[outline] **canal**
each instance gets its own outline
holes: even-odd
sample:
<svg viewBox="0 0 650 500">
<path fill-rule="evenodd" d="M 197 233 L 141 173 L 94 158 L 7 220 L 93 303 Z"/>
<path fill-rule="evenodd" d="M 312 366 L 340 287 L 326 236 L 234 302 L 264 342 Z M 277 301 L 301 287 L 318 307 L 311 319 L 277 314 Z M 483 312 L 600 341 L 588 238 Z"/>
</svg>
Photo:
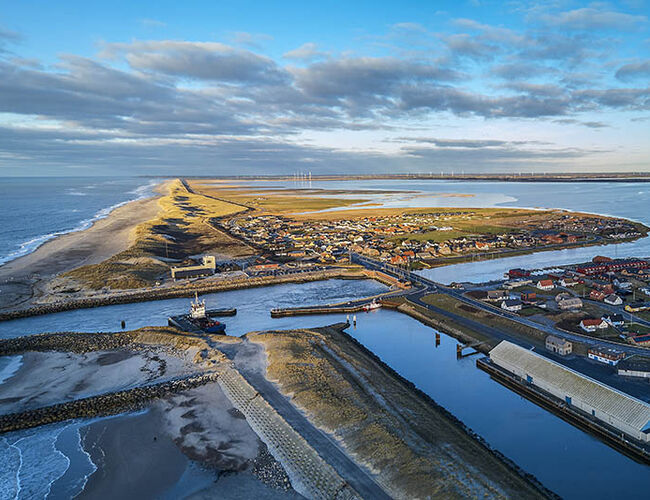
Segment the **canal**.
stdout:
<svg viewBox="0 0 650 500">
<path fill-rule="evenodd" d="M 565 498 L 641 498 L 650 477 L 650 468 L 636 463 L 593 438 L 503 387 L 475 366 L 475 357 L 456 360 L 454 339 L 443 334 L 440 347 L 435 347 L 435 330 L 391 309 L 358 314 L 358 326 L 347 331 L 398 372 L 438 402 L 484 438 L 488 443 L 538 478 L 548 487 Z M 319 326 L 345 320 L 343 315 L 306 316 L 270 319 L 270 308 L 341 301 L 375 294 L 387 290 L 384 286 L 372 281 L 330 280 L 304 284 L 290 284 L 205 295 L 208 307 L 238 307 L 238 316 L 225 318 L 229 335 L 241 335 L 248 331 Z M 162 301 L 120 305 L 73 311 L 0 323 L 0 336 L 5 338 L 51 331 L 116 331 L 123 318 L 129 329 L 149 325 L 165 325 L 168 315 L 185 312 L 190 299 L 171 299 Z"/>
</svg>

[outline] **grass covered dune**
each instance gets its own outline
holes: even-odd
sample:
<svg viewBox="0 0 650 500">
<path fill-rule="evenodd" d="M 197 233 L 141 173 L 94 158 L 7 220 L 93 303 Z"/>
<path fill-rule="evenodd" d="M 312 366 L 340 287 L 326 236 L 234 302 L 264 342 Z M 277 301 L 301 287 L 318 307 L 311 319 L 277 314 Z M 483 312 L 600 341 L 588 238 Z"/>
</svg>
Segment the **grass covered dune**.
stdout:
<svg viewBox="0 0 650 500">
<path fill-rule="evenodd" d="M 291 397 L 291 401 L 305 412 L 313 423 L 336 437 L 343 445 L 349 454 L 375 474 L 378 482 L 395 498 L 543 498 L 551 494 L 513 469 L 464 430 L 462 426 L 442 408 L 427 399 L 342 331 L 332 327 L 307 330 L 250 333 L 246 336 L 249 341 L 264 346 L 268 359 L 267 376 L 278 383 L 283 393 Z"/>
</svg>

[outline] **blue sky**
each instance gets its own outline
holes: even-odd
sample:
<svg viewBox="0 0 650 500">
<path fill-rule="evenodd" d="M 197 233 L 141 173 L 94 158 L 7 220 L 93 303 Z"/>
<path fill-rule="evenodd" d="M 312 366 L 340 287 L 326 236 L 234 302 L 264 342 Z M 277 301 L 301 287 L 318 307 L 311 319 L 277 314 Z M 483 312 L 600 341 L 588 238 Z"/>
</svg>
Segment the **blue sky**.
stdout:
<svg viewBox="0 0 650 500">
<path fill-rule="evenodd" d="M 278 174 L 299 170 L 326 173 L 397 171 L 650 171 L 650 7 L 642 0 L 591 3 L 567 1 L 547 2 L 462 0 L 455 2 L 155 2 L 14 2 L 0 10 L 0 175 L 159 174 L 181 175 Z"/>
</svg>

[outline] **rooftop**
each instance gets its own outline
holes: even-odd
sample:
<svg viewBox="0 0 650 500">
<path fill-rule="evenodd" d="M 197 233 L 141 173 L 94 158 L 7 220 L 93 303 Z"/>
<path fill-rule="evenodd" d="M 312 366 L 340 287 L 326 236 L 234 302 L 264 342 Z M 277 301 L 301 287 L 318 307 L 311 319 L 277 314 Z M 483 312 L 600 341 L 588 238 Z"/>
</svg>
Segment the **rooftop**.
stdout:
<svg viewBox="0 0 650 500">
<path fill-rule="evenodd" d="M 583 401 L 587 404 L 626 423 L 636 429 L 642 431 L 650 426 L 650 405 L 644 402 L 568 368 L 545 357 L 507 341 L 501 341 L 490 353 L 490 358 L 498 364 L 502 362 L 519 367 L 532 376 L 534 380 L 543 381 L 565 393 Z"/>
</svg>

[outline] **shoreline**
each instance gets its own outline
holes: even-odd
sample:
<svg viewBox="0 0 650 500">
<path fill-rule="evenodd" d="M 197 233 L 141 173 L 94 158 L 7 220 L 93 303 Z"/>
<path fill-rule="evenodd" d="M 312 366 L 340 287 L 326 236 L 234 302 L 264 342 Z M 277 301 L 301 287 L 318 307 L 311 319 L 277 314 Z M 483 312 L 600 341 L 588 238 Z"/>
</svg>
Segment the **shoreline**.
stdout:
<svg viewBox="0 0 650 500">
<path fill-rule="evenodd" d="M 10 261 L 0 266 L 0 310 L 14 309 L 31 301 L 45 292 L 39 287 L 56 275 L 84 265 L 98 263 L 130 247 L 134 240 L 134 230 L 140 224 L 155 217 L 159 210 L 158 201 L 165 184 L 164 182 L 154 188 L 154 196 L 125 202 L 116 207 L 105 217 L 95 220 L 88 228 L 59 235 L 45 242 L 32 252 Z"/>
</svg>

